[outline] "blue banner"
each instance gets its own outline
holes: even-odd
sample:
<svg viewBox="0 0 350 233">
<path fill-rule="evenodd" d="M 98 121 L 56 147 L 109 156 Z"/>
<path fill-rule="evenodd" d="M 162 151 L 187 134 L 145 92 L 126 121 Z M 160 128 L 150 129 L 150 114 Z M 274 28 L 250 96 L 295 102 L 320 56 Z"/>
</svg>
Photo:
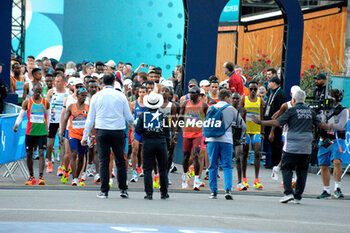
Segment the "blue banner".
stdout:
<svg viewBox="0 0 350 233">
<path fill-rule="evenodd" d="M 239 6 L 240 0 L 230 0 L 226 5 L 223 10 L 220 17 L 220 22 L 238 22 L 239 18 Z"/>
<path fill-rule="evenodd" d="M 342 164 L 350 164 L 350 121 L 349 119 L 346 127 L 346 134 L 345 145 L 345 149 L 343 153 L 344 153 L 342 159 Z"/>
<path fill-rule="evenodd" d="M 18 128 L 18 132 L 16 133 L 12 130 L 15 123 L 17 116 L 7 117 L 0 117 L 0 130 L 1 134 L 0 153 L 0 165 L 26 158 L 25 143 L 25 132 L 27 123 L 27 119 L 26 115 L 25 115 L 21 125 Z"/>
</svg>

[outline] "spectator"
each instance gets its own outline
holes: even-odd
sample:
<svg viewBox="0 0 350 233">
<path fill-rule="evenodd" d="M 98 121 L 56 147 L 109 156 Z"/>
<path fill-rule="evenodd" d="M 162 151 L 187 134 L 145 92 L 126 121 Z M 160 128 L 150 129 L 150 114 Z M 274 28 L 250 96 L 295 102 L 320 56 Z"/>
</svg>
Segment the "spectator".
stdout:
<svg viewBox="0 0 350 233">
<path fill-rule="evenodd" d="M 267 70 L 266 75 L 268 80 L 270 80 L 275 77 L 277 77 L 277 72 L 274 68 L 270 68 L 268 69 Z"/>
<path fill-rule="evenodd" d="M 119 63 L 118 61 L 117 69 L 118 71 L 123 72 L 124 64 L 124 63 L 120 61 Z"/>
<path fill-rule="evenodd" d="M 116 70 L 116 64 L 113 60 L 110 60 L 105 64 L 107 68 L 108 73 L 109 72 L 115 72 Z"/>
<path fill-rule="evenodd" d="M 228 76 L 229 76 L 229 90 L 232 92 L 238 92 L 241 96 L 244 94 L 243 89 L 243 82 L 241 77 L 242 76 L 237 73 L 235 73 L 234 68 L 234 64 L 231 62 L 225 62 L 223 66 L 224 73 Z"/>
<path fill-rule="evenodd" d="M 175 71 L 175 76 L 174 83 L 173 88 L 174 86 L 175 94 L 179 97 L 180 97 L 184 95 L 183 84 L 183 79 L 182 81 L 183 73 L 183 66 L 179 65 L 177 65 Z"/>
<path fill-rule="evenodd" d="M 282 151 L 282 129 L 278 127 L 274 127 L 266 126 L 264 130 L 266 137 L 269 137 L 271 131 L 274 132 L 274 140 L 270 142 L 268 140 L 264 140 L 265 145 L 264 147 L 267 151 L 266 159 L 266 163 L 265 168 L 271 168 L 276 165 L 280 162 Z M 263 118 L 265 120 L 270 120 L 274 113 L 278 111 L 282 105 L 282 104 L 286 102 L 286 97 L 280 85 L 281 80 L 274 76 L 269 82 L 269 86 L 270 90 L 264 111 Z M 269 148 L 271 148 L 271 153 L 269 153 Z"/>
<path fill-rule="evenodd" d="M 131 63 L 125 63 L 124 67 L 123 68 L 123 72 L 122 72 L 125 78 L 130 78 L 132 73 L 132 67 Z"/>
<path fill-rule="evenodd" d="M 76 66 L 76 65 L 73 61 L 69 61 L 66 66 L 66 70 L 70 69 L 76 71 L 77 71 Z"/>
<path fill-rule="evenodd" d="M 115 81 L 115 75 L 109 72 L 104 74 L 103 79 L 104 89 L 94 95 L 91 100 L 89 112 L 85 126 L 85 129 L 83 134 L 82 145 L 87 145 L 87 140 L 95 123 L 97 145 L 100 164 L 101 192 L 96 196 L 99 198 L 108 198 L 108 192 L 110 188 L 109 183 L 109 176 L 110 148 L 112 148 L 116 165 L 118 170 L 118 178 L 119 188 L 121 191 L 120 196 L 123 198 L 128 198 L 127 187 L 127 170 L 124 156 L 125 138 L 126 136 L 124 130 L 126 126 L 125 123 L 127 121 L 129 125 L 134 125 L 134 121 L 129 108 L 128 101 L 124 94 L 118 91 L 114 90 L 113 86 Z"/>
<path fill-rule="evenodd" d="M 140 72 L 139 72 L 137 77 L 137 81 L 141 84 L 142 84 L 147 81 L 147 76 L 146 72 L 142 72 L 144 71 Z"/>
<path fill-rule="evenodd" d="M 314 93 L 314 99 L 317 100 L 321 100 L 327 98 L 326 93 L 326 86 L 327 78 L 325 74 L 321 73 L 317 75 L 318 76 L 314 78 L 316 83 L 316 87 Z"/>
<path fill-rule="evenodd" d="M 210 198 L 215 200 L 217 197 L 217 184 L 218 164 L 220 160 L 221 166 L 224 172 L 225 198 L 228 200 L 232 200 L 231 190 L 232 188 L 232 165 L 233 143 L 232 128 L 230 127 L 232 124 L 236 124 L 238 116 L 238 121 L 242 122 L 244 128 L 245 123 L 241 120 L 241 116 L 237 112 L 235 108 L 231 106 L 231 91 L 224 89 L 219 92 L 219 102 L 213 106 L 218 109 L 227 106 L 226 108 L 222 110 L 223 118 L 224 125 L 226 130 L 225 134 L 219 137 L 208 137 L 207 140 L 208 141 L 207 148 L 210 163 L 209 170 L 209 183 L 211 191 Z"/>
</svg>

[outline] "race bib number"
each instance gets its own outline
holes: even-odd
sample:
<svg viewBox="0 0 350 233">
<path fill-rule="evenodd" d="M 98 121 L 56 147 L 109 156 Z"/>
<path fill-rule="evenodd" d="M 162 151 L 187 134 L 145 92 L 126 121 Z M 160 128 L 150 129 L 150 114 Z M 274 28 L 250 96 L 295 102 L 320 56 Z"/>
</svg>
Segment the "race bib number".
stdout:
<svg viewBox="0 0 350 233">
<path fill-rule="evenodd" d="M 37 123 L 41 124 L 44 123 L 44 115 L 39 115 L 31 114 L 30 117 L 30 122 L 33 123 Z"/>
<path fill-rule="evenodd" d="M 86 119 L 75 119 L 77 120 L 73 120 L 72 123 L 72 128 L 75 129 L 83 129 L 85 125 Z"/>
<path fill-rule="evenodd" d="M 22 98 L 23 96 L 24 90 L 16 90 L 15 92 L 18 96 L 18 98 Z"/>
</svg>

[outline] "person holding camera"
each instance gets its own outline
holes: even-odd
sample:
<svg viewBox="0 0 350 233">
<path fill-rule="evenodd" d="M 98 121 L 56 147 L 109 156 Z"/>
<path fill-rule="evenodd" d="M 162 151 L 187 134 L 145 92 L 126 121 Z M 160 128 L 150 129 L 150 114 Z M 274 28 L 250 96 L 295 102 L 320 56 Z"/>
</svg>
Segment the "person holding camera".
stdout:
<svg viewBox="0 0 350 233">
<path fill-rule="evenodd" d="M 321 133 L 321 139 L 319 143 L 318 159 L 321 170 L 321 175 L 323 183 L 323 192 L 316 199 L 331 199 L 330 184 L 330 174 L 329 167 L 332 161 L 334 167 L 333 174 L 335 183 L 334 192 L 334 196 L 337 198 L 345 198 L 341 190 L 341 182 L 342 168 L 341 163 L 343 154 L 343 150 L 345 147 L 346 125 L 349 117 L 349 113 L 347 109 L 339 103 L 343 100 L 343 92 L 338 89 L 331 89 L 331 98 L 334 99 L 334 107 L 329 111 L 324 114 L 325 119 L 323 119 L 327 125 Z"/>
</svg>

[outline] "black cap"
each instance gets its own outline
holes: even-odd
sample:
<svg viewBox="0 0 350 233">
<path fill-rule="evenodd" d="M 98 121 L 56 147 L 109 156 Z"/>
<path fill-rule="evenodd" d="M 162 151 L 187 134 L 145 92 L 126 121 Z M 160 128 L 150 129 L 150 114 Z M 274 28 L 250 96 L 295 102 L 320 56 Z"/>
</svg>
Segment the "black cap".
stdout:
<svg viewBox="0 0 350 233">
<path fill-rule="evenodd" d="M 321 73 L 317 75 L 314 79 L 321 80 L 321 79 L 326 80 L 327 78 L 325 74 Z"/>
<path fill-rule="evenodd" d="M 198 86 L 194 86 L 189 89 L 189 93 L 195 93 L 200 94 L 200 88 Z"/>
<path fill-rule="evenodd" d="M 270 82 L 273 82 L 279 85 L 280 85 L 281 81 L 278 77 L 274 77 L 270 79 Z"/>
</svg>

